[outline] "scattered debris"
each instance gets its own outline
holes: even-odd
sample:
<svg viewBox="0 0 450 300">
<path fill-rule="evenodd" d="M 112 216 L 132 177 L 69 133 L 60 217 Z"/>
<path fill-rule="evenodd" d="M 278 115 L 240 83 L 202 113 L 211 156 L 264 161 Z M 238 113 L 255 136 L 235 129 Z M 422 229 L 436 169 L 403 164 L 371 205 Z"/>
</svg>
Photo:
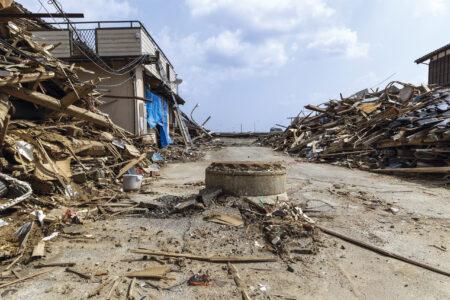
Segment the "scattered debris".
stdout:
<svg viewBox="0 0 450 300">
<path fill-rule="evenodd" d="M 41 257 L 45 256 L 45 241 L 39 241 L 37 245 L 34 248 L 32 253 L 32 257 Z"/>
<path fill-rule="evenodd" d="M 412 264 L 431 271 L 450 277 L 450 272 L 445 271 L 411 259 L 397 254 L 383 249 L 367 243 L 342 234 L 332 230 L 322 227 L 324 226 L 315 225 L 315 227 L 328 234 L 334 236 L 351 243 L 356 245 L 367 249 L 383 255 L 397 259 L 403 261 L 407 263 Z"/>
<path fill-rule="evenodd" d="M 161 279 L 165 277 L 166 275 L 171 269 L 170 267 L 152 267 L 142 270 L 128 273 L 124 276 L 129 277 L 150 278 L 157 279 Z"/>
<path fill-rule="evenodd" d="M 53 267 L 51 268 L 45 269 L 41 271 L 36 272 L 32 274 L 24 276 L 19 279 L 14 280 L 1 284 L 0 283 L 0 288 L 2 288 L 16 283 L 21 282 L 34 277 L 47 273 L 53 271 L 57 269 L 57 267 Z"/>
<path fill-rule="evenodd" d="M 59 232 L 53 232 L 51 235 L 46 237 L 42 238 L 42 241 L 48 241 L 56 237 L 57 235 L 58 237 Z"/>
<path fill-rule="evenodd" d="M 8 223 L 2 219 L 0 219 L 0 227 L 6 226 L 10 223 Z"/>
<path fill-rule="evenodd" d="M 190 259 L 210 262 L 217 263 L 231 262 L 235 263 L 254 262 L 274 262 L 279 259 L 276 257 L 227 257 L 209 256 L 205 256 L 189 254 L 178 253 L 170 252 L 156 251 L 145 249 L 136 249 L 132 250 L 129 250 L 133 253 L 147 254 L 151 255 L 173 257 L 182 257 Z"/>
<path fill-rule="evenodd" d="M 84 279 L 91 279 L 91 275 L 88 275 L 74 269 L 69 267 L 68 267 L 64 270 L 67 272 L 69 272 L 77 275 Z"/>
<path fill-rule="evenodd" d="M 272 135 L 258 140 L 264 145 L 271 145 L 276 149 L 301 156 L 316 161 L 334 163 L 354 168 L 384 172 L 431 173 L 450 173 L 448 156 L 450 141 L 449 117 L 450 107 L 450 89 L 436 86 L 416 86 L 396 81 L 388 84 L 385 89 L 370 92 L 366 90 L 350 97 L 337 100 L 331 100 L 320 107 L 308 105 L 304 108 L 313 111 L 304 117 L 297 117 L 284 133 Z"/>
<path fill-rule="evenodd" d="M 209 215 L 203 218 L 206 220 L 217 223 L 227 225 L 238 227 L 243 225 L 244 221 L 241 219 L 236 218 L 216 211 L 211 211 Z"/>
<path fill-rule="evenodd" d="M 247 286 L 244 281 L 243 281 L 239 275 L 237 270 L 234 265 L 232 265 L 229 261 L 228 264 L 228 268 L 229 272 L 233 277 L 236 284 L 236 285 L 240 291 L 244 300 L 249 300 L 251 299 L 247 291 Z"/>
<path fill-rule="evenodd" d="M 189 278 L 188 283 L 188 285 L 195 286 L 211 286 L 213 283 L 213 281 L 211 281 L 209 273 L 205 273 L 207 274 L 196 274 Z"/>
</svg>

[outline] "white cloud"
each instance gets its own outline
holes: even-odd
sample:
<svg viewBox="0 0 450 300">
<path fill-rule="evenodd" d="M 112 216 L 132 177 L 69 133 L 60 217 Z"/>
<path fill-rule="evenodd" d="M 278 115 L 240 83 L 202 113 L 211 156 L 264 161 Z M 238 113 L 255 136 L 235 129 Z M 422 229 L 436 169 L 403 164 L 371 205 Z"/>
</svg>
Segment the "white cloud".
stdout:
<svg viewBox="0 0 450 300">
<path fill-rule="evenodd" d="M 357 33 L 347 28 L 342 28 L 333 27 L 331 28 L 325 28 L 321 29 L 313 35 L 312 40 L 306 46 L 311 49 L 316 49 L 332 54 L 346 57 L 347 58 L 354 58 L 367 57 L 368 53 L 369 46 L 368 44 L 359 42 L 357 37 Z"/>
<path fill-rule="evenodd" d="M 159 43 L 169 57 L 173 57 L 177 64 L 188 64 L 191 71 L 214 71 L 222 74 L 220 78 L 232 78 L 238 74 L 261 73 L 265 73 L 284 65 L 288 60 L 284 44 L 276 40 L 270 39 L 265 40 L 259 44 L 250 43 L 243 40 L 242 31 L 230 31 L 226 30 L 216 35 L 203 40 L 196 34 L 192 34 L 188 36 L 177 39 L 172 38 L 168 30 L 164 29 L 157 37 Z"/>
<path fill-rule="evenodd" d="M 193 17 L 199 17 L 217 14 L 224 16 L 231 16 L 257 30 L 269 30 L 288 31 L 293 29 L 310 19 L 327 18 L 331 16 L 334 12 L 324 1 L 320 0 L 220 0 L 185 0 Z"/>
<path fill-rule="evenodd" d="M 405 8 L 412 11 L 413 16 L 417 18 L 427 16 L 442 16 L 448 14 L 450 6 L 450 0 L 418 0 L 412 1 L 408 0 L 404 0 Z"/>
<path fill-rule="evenodd" d="M 120 17 L 124 18 L 136 13 L 136 9 L 132 6 L 128 0 L 58 0 L 59 3 L 65 12 L 76 13 L 82 12 L 86 16 L 82 21 L 91 20 L 107 20 L 116 17 Z M 41 11 L 39 12 L 46 12 L 44 8 L 41 7 L 40 3 L 36 0 L 19 0 L 18 2 L 24 6 L 24 7 L 33 12 Z M 56 10 L 53 5 L 49 4 L 47 0 L 41 0 L 42 3 L 48 11 L 55 12 Z"/>
<path fill-rule="evenodd" d="M 322 0 L 185 0 L 191 16 L 206 26 L 204 31 L 180 37 L 173 36 L 166 28 L 155 38 L 184 77 L 185 83 L 180 86 L 181 91 L 195 97 L 226 80 L 238 80 L 250 77 L 273 75 L 289 61 L 310 57 L 311 53 L 321 53 L 320 58 L 335 57 L 352 59 L 368 57 L 369 44 L 359 42 L 357 33 L 346 27 L 341 21 L 338 12 Z M 199 86 L 200 81 L 202 89 L 194 90 L 194 86 Z M 211 36 L 203 36 L 208 32 Z"/>
</svg>

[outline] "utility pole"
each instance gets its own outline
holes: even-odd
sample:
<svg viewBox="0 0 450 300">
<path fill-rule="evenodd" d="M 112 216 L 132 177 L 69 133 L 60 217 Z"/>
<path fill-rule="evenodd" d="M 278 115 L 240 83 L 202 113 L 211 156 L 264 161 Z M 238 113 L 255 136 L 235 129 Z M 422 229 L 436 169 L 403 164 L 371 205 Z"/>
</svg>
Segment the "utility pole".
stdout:
<svg viewBox="0 0 450 300">
<path fill-rule="evenodd" d="M 241 125 L 241 134 L 243 132 L 242 129 L 242 122 Z"/>
</svg>

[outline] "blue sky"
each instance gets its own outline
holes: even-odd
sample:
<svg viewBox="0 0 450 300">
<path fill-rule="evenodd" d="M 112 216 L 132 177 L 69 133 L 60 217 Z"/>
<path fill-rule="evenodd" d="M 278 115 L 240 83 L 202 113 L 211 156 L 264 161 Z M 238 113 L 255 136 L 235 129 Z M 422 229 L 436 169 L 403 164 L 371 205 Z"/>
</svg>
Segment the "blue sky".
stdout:
<svg viewBox="0 0 450 300">
<path fill-rule="evenodd" d="M 447 32 L 450 24 L 450 0 L 333 0 L 87 0 L 59 0 L 66 12 L 84 12 L 87 20 L 113 20 L 136 19 L 142 21 L 174 65 L 176 71 L 184 82 L 180 86 L 180 93 L 187 102 L 184 109 L 188 114 L 196 103 L 201 104 L 193 116 L 201 123 L 210 114 L 212 118 L 206 126 L 217 131 L 240 131 L 241 123 L 245 131 L 265 131 L 276 123 L 288 125 L 288 117 L 297 115 L 304 105 L 323 103 L 342 94 L 346 96 L 365 88 L 377 87 L 378 83 L 395 73 L 391 79 L 418 84 L 427 81 L 427 66 L 414 64 L 415 59 L 450 42 Z M 38 0 L 18 1 L 34 12 L 43 11 Z M 40 1 L 52 11 L 46 0 Z"/>
</svg>

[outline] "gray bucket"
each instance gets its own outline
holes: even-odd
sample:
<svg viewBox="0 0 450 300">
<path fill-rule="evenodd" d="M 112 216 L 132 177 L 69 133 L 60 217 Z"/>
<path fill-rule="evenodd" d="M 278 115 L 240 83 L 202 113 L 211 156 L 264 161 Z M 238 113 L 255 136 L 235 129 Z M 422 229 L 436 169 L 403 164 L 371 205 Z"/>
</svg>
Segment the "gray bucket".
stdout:
<svg viewBox="0 0 450 300">
<path fill-rule="evenodd" d="M 141 186 L 143 177 L 142 175 L 128 174 L 124 174 L 123 177 L 123 190 L 126 191 L 132 191 L 139 190 Z"/>
</svg>

